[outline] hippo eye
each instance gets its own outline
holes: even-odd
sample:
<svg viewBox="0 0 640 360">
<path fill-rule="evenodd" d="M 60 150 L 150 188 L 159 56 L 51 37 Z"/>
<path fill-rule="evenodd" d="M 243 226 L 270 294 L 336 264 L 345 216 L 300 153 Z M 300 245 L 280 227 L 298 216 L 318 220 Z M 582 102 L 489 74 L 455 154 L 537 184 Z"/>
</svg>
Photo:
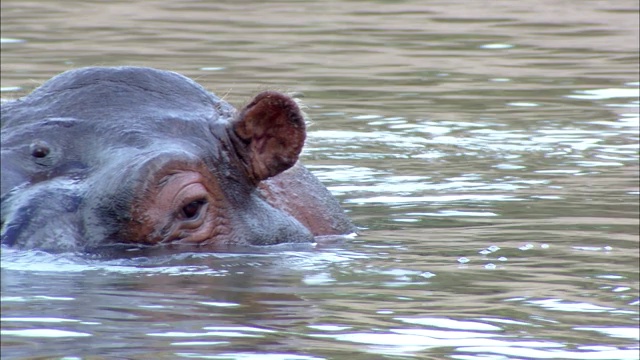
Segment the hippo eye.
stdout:
<svg viewBox="0 0 640 360">
<path fill-rule="evenodd" d="M 34 157 L 39 158 L 43 158 L 47 156 L 50 152 L 50 147 L 45 144 L 39 143 L 35 143 L 30 146 L 31 154 Z"/>
<path fill-rule="evenodd" d="M 183 205 L 182 211 L 182 215 L 187 219 L 192 219 L 198 216 L 200 212 L 200 211 L 206 203 L 206 199 L 200 199 L 191 202 L 184 206 Z"/>
</svg>

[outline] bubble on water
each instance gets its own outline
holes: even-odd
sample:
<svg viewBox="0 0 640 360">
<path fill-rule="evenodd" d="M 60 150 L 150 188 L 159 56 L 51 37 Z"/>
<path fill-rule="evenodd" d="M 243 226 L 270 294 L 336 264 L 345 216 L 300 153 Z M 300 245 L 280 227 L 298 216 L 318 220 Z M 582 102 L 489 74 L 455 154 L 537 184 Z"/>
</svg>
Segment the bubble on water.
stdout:
<svg viewBox="0 0 640 360">
<path fill-rule="evenodd" d="M 551 246 L 548 244 L 541 244 L 540 247 L 544 249 L 547 249 Z"/>
<path fill-rule="evenodd" d="M 457 261 L 462 264 L 468 263 L 470 260 L 468 258 L 464 257 L 460 257 Z"/>
<path fill-rule="evenodd" d="M 535 246 L 532 244 L 526 244 L 518 248 L 521 250 L 525 251 L 533 248 Z"/>
<path fill-rule="evenodd" d="M 428 278 L 434 277 L 437 275 L 432 273 L 427 271 L 428 272 L 424 272 L 420 274 L 421 277 Z"/>
<path fill-rule="evenodd" d="M 499 247 L 495 246 L 491 246 L 487 248 L 480 251 L 478 252 L 481 254 L 486 255 L 494 252 L 500 249 Z"/>
<path fill-rule="evenodd" d="M 610 246 L 605 246 L 603 249 L 606 251 L 611 251 L 613 248 Z"/>
<path fill-rule="evenodd" d="M 492 270 L 497 268 L 497 266 L 496 265 L 492 263 L 489 263 L 484 266 L 485 269 L 489 269 Z"/>
<path fill-rule="evenodd" d="M 504 261 L 502 262 L 509 260 L 505 257 L 499 257 L 498 260 L 500 261 Z"/>
</svg>

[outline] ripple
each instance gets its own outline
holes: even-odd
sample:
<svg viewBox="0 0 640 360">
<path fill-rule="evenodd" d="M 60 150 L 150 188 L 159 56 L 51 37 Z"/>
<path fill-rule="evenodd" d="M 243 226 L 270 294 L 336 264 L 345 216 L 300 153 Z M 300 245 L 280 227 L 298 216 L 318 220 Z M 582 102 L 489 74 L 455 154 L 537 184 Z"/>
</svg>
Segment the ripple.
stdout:
<svg viewBox="0 0 640 360">
<path fill-rule="evenodd" d="M 447 217 L 451 216 L 452 217 L 491 217 L 498 216 L 498 214 L 490 211 L 477 212 L 471 211 L 447 210 L 441 210 L 434 213 L 420 212 L 422 213 L 408 213 L 405 215 L 412 216 L 428 216 Z"/>
<path fill-rule="evenodd" d="M 10 86 L 8 87 L 0 87 L 0 92 L 16 92 L 24 90 L 20 87 L 16 86 Z M 4 99 L 3 100 L 4 102 Z"/>
<path fill-rule="evenodd" d="M 430 317 L 408 318 L 399 317 L 394 319 L 407 323 L 430 326 L 458 330 L 466 330 L 489 331 L 502 331 L 500 327 L 488 324 L 473 321 L 461 320 L 457 320 L 446 318 Z"/>
<path fill-rule="evenodd" d="M 606 89 L 585 90 L 581 90 L 575 91 L 575 95 L 567 95 L 566 97 L 570 98 L 588 100 L 599 100 L 619 98 L 633 98 L 637 99 L 640 95 L 640 89 L 620 88 L 604 88 Z"/>
<path fill-rule="evenodd" d="M 564 301 L 560 299 L 544 299 L 540 300 L 531 300 L 527 302 L 549 310 L 567 312 L 597 313 L 605 312 L 616 313 L 628 313 L 632 314 L 634 313 L 624 310 L 619 310 L 615 308 L 602 306 L 583 302 L 578 302 Z"/>
<path fill-rule="evenodd" d="M 92 336 L 91 334 L 79 332 L 70 331 L 55 329 L 27 329 L 23 330 L 0 330 L 0 334 L 4 336 L 11 336 L 33 338 L 57 338 L 80 337 L 88 337 Z"/>
<path fill-rule="evenodd" d="M 506 347 L 488 345 L 488 346 L 473 347 L 463 346 L 456 349 L 460 352 L 469 352 L 477 354 L 473 359 L 481 359 L 486 357 L 478 357 L 476 356 L 495 354 L 525 359 L 551 359 L 608 360 L 612 359 L 625 360 L 637 359 L 637 350 L 630 350 L 618 349 L 614 347 L 605 347 L 605 349 L 587 350 L 578 350 L 574 351 L 566 350 L 544 350 L 523 346 L 504 346 Z"/>
<path fill-rule="evenodd" d="M 76 322 L 81 322 L 78 320 L 69 319 L 61 318 L 55 318 L 33 317 L 25 317 L 21 318 L 15 317 L 1 317 L 0 321 L 15 322 L 25 322 L 48 323 L 53 323 Z"/>
<path fill-rule="evenodd" d="M 250 333 L 252 334 L 238 331 L 221 330 L 217 331 L 195 332 L 188 332 L 172 331 L 156 333 L 150 333 L 146 334 L 147 336 L 158 337 L 183 338 L 196 337 L 206 337 L 211 336 L 228 338 L 247 337 L 261 337 L 261 335 Z"/>
<path fill-rule="evenodd" d="M 536 103 L 526 102 L 511 102 L 506 104 L 509 106 L 520 107 L 535 107 L 540 106 L 540 105 Z"/>
<path fill-rule="evenodd" d="M 368 198 L 354 198 L 346 200 L 349 203 L 356 203 L 360 204 L 375 203 L 400 204 L 405 203 L 434 202 L 439 202 L 476 201 L 480 202 L 491 201 L 520 201 L 524 200 L 508 195 L 497 195 L 475 194 L 466 194 L 462 195 L 453 195 L 431 196 L 408 196 L 404 197 L 400 196 L 376 196 Z"/>
<path fill-rule="evenodd" d="M 515 45 L 500 43 L 493 43 L 489 44 L 485 44 L 480 46 L 480 48 L 485 49 L 507 49 L 515 47 L 513 46 Z"/>
<path fill-rule="evenodd" d="M 0 44 L 12 44 L 23 43 L 27 41 L 23 39 L 11 38 L 0 38 Z"/>
<path fill-rule="evenodd" d="M 316 357 L 307 355 L 297 355 L 289 353 L 269 353 L 260 351 L 255 353 L 247 352 L 237 352 L 221 353 L 218 355 L 214 355 L 194 353 L 175 353 L 179 356 L 189 358 L 220 359 L 249 360 L 320 360 L 324 360 L 325 358 Z"/>
<path fill-rule="evenodd" d="M 640 340 L 640 329 L 637 327 L 575 327 L 574 330 L 592 331 L 600 333 L 611 337 L 622 338 L 626 338 L 636 340 Z"/>
</svg>

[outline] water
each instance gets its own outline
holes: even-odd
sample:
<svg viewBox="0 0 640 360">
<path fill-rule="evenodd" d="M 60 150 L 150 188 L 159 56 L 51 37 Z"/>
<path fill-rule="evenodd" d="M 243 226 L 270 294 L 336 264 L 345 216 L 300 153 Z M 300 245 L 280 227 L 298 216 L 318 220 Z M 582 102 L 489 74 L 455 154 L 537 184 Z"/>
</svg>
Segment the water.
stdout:
<svg viewBox="0 0 640 360">
<path fill-rule="evenodd" d="M 62 70 L 89 65 L 142 65 L 180 71 L 239 106 L 263 88 L 302 92 L 313 122 L 302 159 L 339 199 L 363 232 L 354 240 L 309 251 L 282 249 L 262 253 L 155 255 L 133 254 L 127 259 L 105 260 L 2 249 L 2 358 L 11 359 L 408 359 L 639 359 L 638 191 L 638 3 L 634 1 L 561 2 L 555 1 L 398 1 L 220 2 L 170 1 L 110 2 L 6 1 L 2 1 L 2 99 L 15 99 Z"/>
</svg>

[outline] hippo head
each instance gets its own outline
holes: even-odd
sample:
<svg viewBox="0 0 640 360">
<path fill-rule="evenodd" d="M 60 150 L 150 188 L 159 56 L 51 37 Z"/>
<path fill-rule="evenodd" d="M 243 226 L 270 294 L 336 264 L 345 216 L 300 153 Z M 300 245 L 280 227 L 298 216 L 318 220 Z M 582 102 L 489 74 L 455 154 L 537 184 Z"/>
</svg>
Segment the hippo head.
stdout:
<svg viewBox="0 0 640 360">
<path fill-rule="evenodd" d="M 261 93 L 239 111 L 184 76 L 171 72 L 136 67 L 74 69 L 55 77 L 24 98 L 2 104 L 2 244 L 50 250 L 80 250 L 116 243 L 139 244 L 194 244 L 211 246 L 276 244 L 283 242 L 313 242 L 315 233 L 284 208 L 276 206 L 261 184 L 295 166 L 306 136 L 304 118 L 294 99 L 277 92 L 269 91 Z"/>
</svg>

